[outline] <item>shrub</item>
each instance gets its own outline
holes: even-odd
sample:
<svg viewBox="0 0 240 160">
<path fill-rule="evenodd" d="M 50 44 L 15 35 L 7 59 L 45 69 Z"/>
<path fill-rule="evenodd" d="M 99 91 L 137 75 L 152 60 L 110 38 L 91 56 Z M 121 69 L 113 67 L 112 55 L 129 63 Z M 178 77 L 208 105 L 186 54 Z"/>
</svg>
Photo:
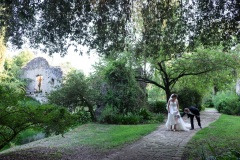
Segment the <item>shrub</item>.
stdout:
<svg viewBox="0 0 240 160">
<path fill-rule="evenodd" d="M 100 122 L 111 124 L 138 124 L 143 121 L 143 118 L 140 116 L 135 114 L 129 113 L 125 115 L 121 114 L 119 114 L 113 115 L 114 114 L 104 115 L 106 116 L 101 119 L 102 121 Z"/>
<path fill-rule="evenodd" d="M 104 72 L 104 77 L 107 83 L 106 95 L 105 93 L 103 96 L 104 101 L 105 99 L 105 105 L 106 103 L 110 104 L 118 110 L 118 113 L 122 114 L 126 114 L 130 112 L 133 113 L 137 112 L 141 107 L 146 105 L 146 94 L 144 90 L 144 88 L 140 83 L 136 81 L 135 77 L 135 73 L 133 69 L 126 64 L 128 63 L 124 60 L 117 60 L 119 61 L 110 62 L 106 68 Z"/>
<path fill-rule="evenodd" d="M 91 117 L 90 113 L 82 110 L 80 110 L 73 114 L 75 117 L 77 121 L 77 125 L 80 124 L 84 124 L 91 121 Z"/>
<path fill-rule="evenodd" d="M 214 106 L 212 99 L 212 97 L 210 96 L 206 97 L 203 99 L 203 104 L 201 104 L 207 108 L 213 108 Z"/>
<path fill-rule="evenodd" d="M 143 122 L 143 117 L 139 115 L 131 113 L 129 113 L 125 115 L 116 115 L 119 116 L 118 122 L 123 122 L 119 124 L 138 124 L 142 122 Z"/>
<path fill-rule="evenodd" d="M 101 114 L 98 118 L 97 120 L 101 123 L 106 123 L 111 124 L 113 120 L 114 115 L 118 114 L 117 113 L 116 109 L 113 108 L 112 105 L 108 105 L 108 103 L 105 108 L 102 110 Z"/>
<path fill-rule="evenodd" d="M 144 119 L 142 120 L 151 120 L 152 119 L 152 115 L 151 112 L 150 112 L 145 108 L 141 108 L 138 114 L 140 116 Z"/>
<path fill-rule="evenodd" d="M 95 103 L 94 99 L 95 91 L 88 82 L 88 80 L 82 72 L 77 70 L 73 70 L 70 72 L 64 77 L 62 85 L 58 87 L 48 95 L 48 103 L 56 105 L 66 107 L 70 112 L 74 112 L 77 108 L 81 107 L 82 108 L 87 107 L 90 113 L 91 117 L 93 121 L 95 120 L 93 107 Z"/>
<path fill-rule="evenodd" d="M 154 113 L 167 113 L 166 107 L 167 103 L 166 101 L 151 101 L 153 102 L 148 102 L 149 110 Z"/>
<path fill-rule="evenodd" d="M 158 113 L 157 114 L 153 114 L 152 119 L 147 122 L 152 123 L 159 123 L 163 122 L 165 118 L 164 115 L 165 114 Z"/>
<path fill-rule="evenodd" d="M 135 124 L 152 123 L 156 123 L 163 122 L 164 116 L 161 114 L 154 114 L 149 111 L 145 108 L 141 108 L 139 111 L 134 113 L 130 112 L 126 113 L 127 114 L 122 114 L 117 111 L 116 108 L 112 107 L 111 105 L 107 105 L 102 112 L 102 113 L 98 119 L 98 122 L 102 123 L 115 124 Z"/>
<path fill-rule="evenodd" d="M 240 100 L 238 95 L 236 95 L 236 93 L 229 91 L 225 92 L 221 92 L 217 93 L 217 95 L 213 97 L 213 103 L 216 109 L 221 113 L 223 113 L 231 115 L 240 115 Z"/>
<path fill-rule="evenodd" d="M 41 130 L 37 129 L 31 128 L 29 129 L 28 129 L 20 133 L 13 142 L 14 143 L 17 145 L 20 145 L 32 142 L 33 141 L 39 140 L 40 139 L 45 138 L 45 135 Z"/>
<path fill-rule="evenodd" d="M 178 97 L 180 108 L 181 110 L 185 110 L 183 109 L 187 107 L 193 106 L 197 107 L 200 111 L 201 110 L 203 109 L 201 105 L 202 100 L 202 96 L 197 90 L 188 88 L 183 88 L 176 93 L 178 93 Z"/>
</svg>

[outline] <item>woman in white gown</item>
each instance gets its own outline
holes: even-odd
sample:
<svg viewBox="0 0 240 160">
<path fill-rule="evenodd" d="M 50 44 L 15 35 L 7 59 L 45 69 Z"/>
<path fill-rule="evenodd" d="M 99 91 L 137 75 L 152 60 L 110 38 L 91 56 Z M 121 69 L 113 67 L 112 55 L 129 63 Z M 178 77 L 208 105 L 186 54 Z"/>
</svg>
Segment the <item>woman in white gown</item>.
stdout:
<svg viewBox="0 0 240 160">
<path fill-rule="evenodd" d="M 168 114 L 168 118 L 166 124 L 167 129 L 170 130 L 174 131 L 178 130 L 189 131 L 188 127 L 189 128 L 190 128 L 190 124 L 185 123 L 183 120 L 180 115 L 179 108 L 179 104 L 177 99 L 177 95 L 176 94 L 172 94 L 169 99 L 167 105 Z"/>
</svg>

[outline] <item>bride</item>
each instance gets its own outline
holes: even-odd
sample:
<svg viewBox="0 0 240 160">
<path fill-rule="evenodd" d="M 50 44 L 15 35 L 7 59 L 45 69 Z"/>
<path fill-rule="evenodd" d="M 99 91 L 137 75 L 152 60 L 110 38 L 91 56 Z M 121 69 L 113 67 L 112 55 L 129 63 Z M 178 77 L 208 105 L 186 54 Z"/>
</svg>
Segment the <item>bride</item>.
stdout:
<svg viewBox="0 0 240 160">
<path fill-rule="evenodd" d="M 177 95 L 176 94 L 172 94 L 169 99 L 167 105 L 168 114 L 168 118 L 166 124 L 167 129 L 170 130 L 174 131 L 178 130 L 189 131 L 190 124 L 185 123 L 181 117 L 180 115 L 179 108 L 179 104 L 177 99 Z"/>
</svg>

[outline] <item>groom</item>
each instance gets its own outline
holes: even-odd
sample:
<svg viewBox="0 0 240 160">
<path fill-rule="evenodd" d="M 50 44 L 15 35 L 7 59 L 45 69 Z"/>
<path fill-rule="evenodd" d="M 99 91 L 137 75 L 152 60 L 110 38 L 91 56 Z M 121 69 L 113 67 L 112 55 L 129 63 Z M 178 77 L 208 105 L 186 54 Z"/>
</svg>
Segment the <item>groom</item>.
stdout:
<svg viewBox="0 0 240 160">
<path fill-rule="evenodd" d="M 194 125 L 193 121 L 194 117 L 196 117 L 199 127 L 202 128 L 201 125 L 200 118 L 200 114 L 199 109 L 193 106 L 190 106 L 192 107 L 186 108 L 184 109 L 184 113 L 182 114 L 182 118 L 186 113 L 188 115 L 188 119 L 190 116 L 191 128 L 190 130 L 193 130 L 194 129 Z"/>
</svg>

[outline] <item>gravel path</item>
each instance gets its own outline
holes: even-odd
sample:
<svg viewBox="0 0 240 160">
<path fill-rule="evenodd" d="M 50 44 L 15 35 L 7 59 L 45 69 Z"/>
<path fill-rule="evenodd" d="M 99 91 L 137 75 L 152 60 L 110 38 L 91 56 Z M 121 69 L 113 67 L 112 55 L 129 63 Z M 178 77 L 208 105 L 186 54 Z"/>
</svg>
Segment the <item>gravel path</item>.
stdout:
<svg viewBox="0 0 240 160">
<path fill-rule="evenodd" d="M 146 136 L 142 138 L 133 144 L 127 145 L 119 149 L 114 149 L 106 151 L 98 150 L 81 146 L 75 147 L 74 150 L 67 150 L 63 148 L 57 148 L 47 147 L 43 144 L 38 145 L 34 143 L 34 148 L 29 149 L 29 148 L 19 150 L 9 154 L 0 153 L 0 160 L 180 160 L 184 151 L 184 147 L 186 144 L 196 132 L 200 130 L 196 122 L 196 119 L 194 119 L 195 124 L 194 125 L 196 129 L 187 132 L 181 131 L 177 131 L 175 132 L 171 131 L 167 131 L 164 124 L 160 125 L 157 130 Z M 220 115 L 216 110 L 209 110 L 201 112 L 201 118 L 202 128 L 207 127 L 211 123 L 218 119 Z M 186 122 L 190 122 L 186 115 L 183 119 Z"/>
</svg>

